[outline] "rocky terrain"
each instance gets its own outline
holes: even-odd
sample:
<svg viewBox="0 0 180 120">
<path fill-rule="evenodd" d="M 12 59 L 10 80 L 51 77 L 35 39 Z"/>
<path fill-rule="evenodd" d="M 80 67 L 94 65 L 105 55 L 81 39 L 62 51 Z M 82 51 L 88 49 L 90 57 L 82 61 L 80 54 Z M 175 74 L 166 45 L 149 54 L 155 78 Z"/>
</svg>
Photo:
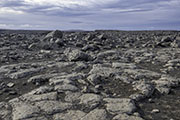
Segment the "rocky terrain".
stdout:
<svg viewBox="0 0 180 120">
<path fill-rule="evenodd" d="M 1 30 L 0 33 L 0 120 L 180 120 L 180 86 L 180 31 L 105 31 L 101 30 L 91 31 L 52 31 L 7 31 Z"/>
</svg>

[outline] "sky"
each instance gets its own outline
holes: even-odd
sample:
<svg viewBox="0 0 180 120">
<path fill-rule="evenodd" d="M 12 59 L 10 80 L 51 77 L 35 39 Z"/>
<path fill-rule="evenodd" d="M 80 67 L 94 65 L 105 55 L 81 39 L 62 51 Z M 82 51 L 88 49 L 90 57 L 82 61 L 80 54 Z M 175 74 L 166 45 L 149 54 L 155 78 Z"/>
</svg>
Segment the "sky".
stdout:
<svg viewBox="0 0 180 120">
<path fill-rule="evenodd" d="M 62 30 L 91 30 L 100 29 L 123 30 L 180 30 L 180 0 L 0 0 L 0 29 L 22 29 L 45 30 L 53 30 L 57 29 Z"/>
</svg>

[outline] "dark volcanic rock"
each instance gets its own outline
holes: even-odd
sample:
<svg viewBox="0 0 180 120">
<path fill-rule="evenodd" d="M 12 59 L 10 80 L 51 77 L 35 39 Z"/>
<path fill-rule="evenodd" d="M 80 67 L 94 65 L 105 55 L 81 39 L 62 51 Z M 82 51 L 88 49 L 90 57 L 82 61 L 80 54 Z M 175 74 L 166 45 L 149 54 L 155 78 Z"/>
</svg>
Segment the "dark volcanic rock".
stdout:
<svg viewBox="0 0 180 120">
<path fill-rule="evenodd" d="M 66 54 L 69 61 L 87 61 L 92 60 L 92 57 L 86 53 L 81 51 L 77 49 L 71 50 L 72 49 L 68 49 L 65 51 L 65 55 Z"/>
<path fill-rule="evenodd" d="M 180 31 L 129 31 L 107 30 L 85 31 L 19 31 L 1 30 L 0 33 L 0 119 L 5 120 L 92 120 L 141 120 L 145 119 L 150 120 L 160 119 L 167 120 L 178 120 L 180 111 L 179 108 L 180 103 L 179 99 L 180 75 Z"/>
<path fill-rule="evenodd" d="M 62 31 L 56 30 L 54 31 L 53 31 L 47 34 L 44 39 L 48 39 L 55 38 L 53 39 L 58 38 L 62 38 L 63 36 L 63 35 Z"/>
</svg>

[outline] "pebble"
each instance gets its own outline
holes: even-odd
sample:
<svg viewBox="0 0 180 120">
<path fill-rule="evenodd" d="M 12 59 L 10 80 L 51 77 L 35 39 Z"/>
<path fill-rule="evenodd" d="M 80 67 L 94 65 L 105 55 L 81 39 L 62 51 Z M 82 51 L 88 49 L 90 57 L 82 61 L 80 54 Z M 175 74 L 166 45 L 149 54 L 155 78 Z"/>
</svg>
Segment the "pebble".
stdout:
<svg viewBox="0 0 180 120">
<path fill-rule="evenodd" d="M 96 85 L 95 88 L 99 90 L 102 90 L 103 88 L 103 86 L 101 85 Z"/>
<path fill-rule="evenodd" d="M 150 103 L 154 103 L 153 99 L 149 98 L 151 99 L 148 99 L 149 104 Z"/>
<path fill-rule="evenodd" d="M 7 87 L 11 88 L 14 87 L 15 84 L 11 82 L 7 84 Z"/>
<path fill-rule="evenodd" d="M 159 113 L 161 111 L 158 109 L 154 109 L 150 112 L 153 113 Z"/>
<path fill-rule="evenodd" d="M 12 95 L 17 95 L 17 92 L 15 91 L 9 91 L 9 93 L 7 94 Z"/>
</svg>

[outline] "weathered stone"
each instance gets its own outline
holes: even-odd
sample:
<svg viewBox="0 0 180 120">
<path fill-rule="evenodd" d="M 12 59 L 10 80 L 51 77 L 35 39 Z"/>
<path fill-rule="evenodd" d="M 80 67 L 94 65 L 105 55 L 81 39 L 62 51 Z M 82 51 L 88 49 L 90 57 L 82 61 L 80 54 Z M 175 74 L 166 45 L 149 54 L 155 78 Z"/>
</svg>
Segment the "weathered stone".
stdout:
<svg viewBox="0 0 180 120">
<path fill-rule="evenodd" d="M 65 45 L 63 40 L 58 38 L 58 39 L 55 40 L 55 43 L 60 47 L 64 46 Z"/>
<path fill-rule="evenodd" d="M 85 116 L 80 119 L 81 120 L 107 120 L 107 114 L 105 110 L 103 109 L 96 109 L 90 112 Z"/>
<path fill-rule="evenodd" d="M 59 76 L 55 77 L 54 77 L 49 80 L 49 85 L 53 85 L 64 84 L 72 84 L 73 82 L 71 80 L 67 79 L 62 79 L 62 77 L 57 77 Z"/>
<path fill-rule="evenodd" d="M 97 55 L 98 60 L 99 59 L 107 58 L 109 56 L 118 55 L 118 52 L 113 50 L 107 50 L 109 51 L 101 52 Z"/>
<path fill-rule="evenodd" d="M 12 90 L 13 91 L 9 91 L 8 94 L 9 95 L 17 95 L 18 93 L 16 91 Z"/>
<path fill-rule="evenodd" d="M 15 84 L 11 82 L 7 84 L 7 87 L 12 88 Z"/>
<path fill-rule="evenodd" d="M 79 92 L 74 92 L 68 91 L 64 94 L 66 94 L 65 98 L 64 98 L 66 102 L 72 102 L 72 103 L 78 100 L 81 95 L 81 93 Z"/>
<path fill-rule="evenodd" d="M 40 109 L 36 106 L 32 105 L 28 103 L 21 102 L 19 103 L 14 105 L 13 108 L 12 114 L 13 116 L 12 115 L 13 120 L 18 120 L 25 119 L 38 116 L 40 113 Z"/>
<path fill-rule="evenodd" d="M 144 119 L 138 116 L 132 115 L 122 114 L 118 114 L 120 115 L 116 115 L 115 118 L 114 116 L 112 120 L 144 120 Z"/>
<path fill-rule="evenodd" d="M 176 39 L 171 43 L 171 47 L 178 48 L 180 48 L 180 37 L 176 37 Z"/>
<path fill-rule="evenodd" d="M 82 51 L 95 51 L 101 49 L 99 47 L 93 44 L 89 44 L 91 45 L 87 45 L 82 48 Z"/>
<path fill-rule="evenodd" d="M 70 84 L 58 84 L 60 85 L 56 85 L 54 88 L 55 90 L 60 91 L 77 91 L 79 89 L 75 86 Z"/>
<path fill-rule="evenodd" d="M 86 53 L 81 51 L 77 49 L 73 50 L 68 51 L 68 53 L 66 53 L 69 61 L 88 61 L 92 59 L 90 55 L 86 54 Z"/>
<path fill-rule="evenodd" d="M 92 74 L 90 75 L 89 75 L 87 79 L 92 85 L 96 85 L 100 83 L 101 83 L 101 76 L 98 74 Z"/>
<path fill-rule="evenodd" d="M 8 103 L 4 102 L 0 102 L 0 119 L 5 120 L 11 120 L 11 114 L 10 105 Z"/>
<path fill-rule="evenodd" d="M 76 67 L 74 69 L 76 73 L 77 71 L 77 73 L 89 67 L 88 66 L 88 65 L 82 62 L 78 62 Z"/>
<path fill-rule="evenodd" d="M 61 31 L 57 30 L 53 31 L 47 34 L 44 39 L 57 38 L 62 38 L 63 37 L 63 33 Z"/>
<path fill-rule="evenodd" d="M 43 116 L 37 116 L 39 117 L 35 117 L 24 119 L 25 120 L 49 120 L 49 119 Z"/>
<path fill-rule="evenodd" d="M 26 94 L 20 97 L 22 100 L 33 102 L 41 101 L 45 101 L 46 99 L 46 101 L 51 100 L 57 100 L 57 92 L 49 92 L 51 93 L 39 94 L 40 95 L 32 94 L 33 93 Z"/>
<path fill-rule="evenodd" d="M 84 104 L 87 108 L 88 107 L 92 109 L 96 107 L 98 107 L 96 106 L 100 103 L 101 99 L 101 96 L 94 94 L 87 93 L 89 94 L 84 94 L 81 96 L 80 96 L 79 100 L 80 98 L 80 104 Z"/>
<path fill-rule="evenodd" d="M 161 111 L 158 109 L 154 109 L 150 112 L 153 113 L 159 113 Z"/>
<path fill-rule="evenodd" d="M 125 69 L 133 69 L 137 68 L 135 64 L 131 63 L 125 63 L 113 62 L 112 65 L 112 67 L 116 68 Z"/>
<path fill-rule="evenodd" d="M 95 35 L 93 34 L 88 34 L 82 38 L 87 41 L 91 40 L 95 38 Z"/>
<path fill-rule="evenodd" d="M 128 97 L 134 100 L 137 101 L 144 99 L 146 96 L 140 93 L 136 93 L 131 95 Z"/>
<path fill-rule="evenodd" d="M 38 72 L 42 70 L 42 68 L 38 68 L 34 69 L 36 68 L 32 68 L 30 69 L 26 69 L 13 73 L 12 73 L 8 75 L 6 75 L 13 79 L 18 79 L 23 78 L 28 76 L 32 76 L 31 75 Z"/>
<path fill-rule="evenodd" d="M 38 48 L 39 46 L 39 44 L 37 43 L 33 43 L 29 45 L 28 48 L 28 49 L 33 50 Z"/>
<path fill-rule="evenodd" d="M 56 114 L 53 116 L 53 120 L 79 120 L 85 116 L 87 114 L 83 112 L 78 110 L 70 110 L 68 111 L 66 112 L 68 113 L 62 113 Z"/>
<path fill-rule="evenodd" d="M 90 70 L 89 74 L 97 74 L 97 73 L 102 76 L 108 77 L 113 74 L 117 74 L 121 73 L 118 69 L 110 68 L 111 67 L 106 67 L 100 64 L 95 64 L 94 66 L 93 64 L 93 68 Z"/>
<path fill-rule="evenodd" d="M 151 71 L 142 69 L 125 69 L 124 72 L 125 73 L 129 75 L 132 75 L 130 76 L 137 80 L 147 79 L 150 80 L 157 79 L 161 77 L 161 74 L 160 74 L 156 72 Z"/>
<path fill-rule="evenodd" d="M 161 92 L 163 94 L 168 94 L 170 92 L 170 88 L 173 87 L 177 87 L 179 85 L 180 79 L 171 77 L 167 75 L 162 75 L 160 79 L 152 81 L 156 84 L 156 89 L 158 89 L 160 93 Z"/>
<path fill-rule="evenodd" d="M 155 88 L 150 84 L 145 82 L 146 81 L 140 81 L 133 85 L 133 87 L 135 88 L 133 89 L 141 91 L 141 94 L 145 96 L 143 97 L 150 97 L 153 93 Z"/>
<path fill-rule="evenodd" d="M 39 101 L 41 102 L 36 102 L 35 105 L 37 106 L 42 110 L 46 112 L 46 114 L 53 114 L 61 112 L 67 109 L 71 108 L 72 104 L 68 103 L 65 103 L 57 101 Z"/>
<path fill-rule="evenodd" d="M 36 83 L 40 83 L 39 84 L 47 82 L 51 76 L 49 75 L 50 76 L 46 75 L 36 75 L 38 76 L 34 76 L 29 79 L 28 78 L 28 82 Z"/>
<path fill-rule="evenodd" d="M 134 100 L 123 98 L 104 98 L 103 100 L 107 102 L 106 107 L 107 111 L 113 114 L 120 114 L 124 113 L 131 114 L 136 110 L 136 107 L 133 101 Z"/>
</svg>

